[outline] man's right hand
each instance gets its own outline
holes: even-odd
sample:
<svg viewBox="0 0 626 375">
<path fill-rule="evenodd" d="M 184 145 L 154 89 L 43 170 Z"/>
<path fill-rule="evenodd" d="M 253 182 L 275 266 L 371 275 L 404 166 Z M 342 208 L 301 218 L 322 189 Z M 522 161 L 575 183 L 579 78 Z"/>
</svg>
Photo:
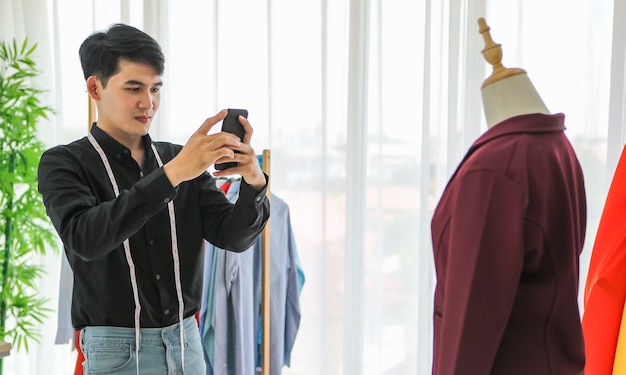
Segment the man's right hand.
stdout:
<svg viewBox="0 0 626 375">
<path fill-rule="evenodd" d="M 217 160 L 222 157 L 232 157 L 235 152 L 226 146 L 231 146 L 238 147 L 241 143 L 237 136 L 226 132 L 220 132 L 209 135 L 208 133 L 212 128 L 216 124 L 223 120 L 227 113 L 227 110 L 222 110 L 214 116 L 207 119 L 189 139 L 178 155 L 164 166 L 164 172 L 174 187 L 178 186 L 181 182 L 187 181 L 195 178 L 202 174 Z"/>
</svg>

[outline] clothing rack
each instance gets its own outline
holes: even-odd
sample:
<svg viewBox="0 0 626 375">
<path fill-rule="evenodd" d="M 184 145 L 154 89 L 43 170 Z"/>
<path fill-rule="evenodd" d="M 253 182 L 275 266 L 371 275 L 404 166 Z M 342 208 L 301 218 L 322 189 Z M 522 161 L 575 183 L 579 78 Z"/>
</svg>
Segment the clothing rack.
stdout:
<svg viewBox="0 0 626 375">
<path fill-rule="evenodd" d="M 270 253 L 270 222 L 269 219 L 262 233 L 262 295 L 261 310 L 262 324 L 262 354 L 261 375 L 270 375 L 270 319 Z M 88 132 L 91 126 L 96 120 L 97 109 L 94 100 L 88 94 Z M 261 166 L 264 173 L 269 177 L 271 168 L 271 153 L 269 149 L 264 149 L 262 153 Z M 270 199 L 270 181 L 268 180 L 266 195 L 267 199 Z"/>
</svg>

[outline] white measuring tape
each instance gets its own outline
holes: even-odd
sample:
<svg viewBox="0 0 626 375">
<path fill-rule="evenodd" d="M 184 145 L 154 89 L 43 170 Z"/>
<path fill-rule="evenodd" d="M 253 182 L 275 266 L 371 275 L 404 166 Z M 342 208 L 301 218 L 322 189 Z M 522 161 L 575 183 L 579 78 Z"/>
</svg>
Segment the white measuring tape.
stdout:
<svg viewBox="0 0 626 375">
<path fill-rule="evenodd" d="M 170 221 L 172 248 L 172 253 L 174 265 L 174 269 L 175 283 L 178 300 L 179 308 L 178 314 L 179 318 L 181 357 L 182 369 L 184 374 L 184 330 L 183 321 L 184 307 L 180 275 L 180 263 L 179 259 L 174 206 L 173 201 L 168 201 L 168 210 Z M 137 374 L 139 374 L 139 358 L 140 336 L 140 315 L 141 307 L 138 294 L 138 290 L 135 269 L 130 250 L 129 239 L 123 241 L 127 262 L 129 266 L 135 306 L 135 312 L 134 316 L 136 347 L 135 353 L 136 357 Z M 100 156 L 110 180 L 116 197 L 119 197 L 119 189 L 107 156 L 97 141 L 90 132 L 88 134 L 88 139 Z M 158 164 L 160 168 L 164 165 L 153 143 L 151 146 Z"/>
</svg>

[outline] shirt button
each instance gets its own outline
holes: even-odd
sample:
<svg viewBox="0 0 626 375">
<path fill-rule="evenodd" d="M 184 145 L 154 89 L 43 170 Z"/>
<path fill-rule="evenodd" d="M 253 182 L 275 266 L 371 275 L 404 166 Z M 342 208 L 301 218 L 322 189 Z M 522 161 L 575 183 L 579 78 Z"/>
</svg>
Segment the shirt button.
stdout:
<svg viewBox="0 0 626 375">
<path fill-rule="evenodd" d="M 164 201 L 165 203 L 169 203 L 170 199 L 171 198 L 165 198 Z"/>
<path fill-rule="evenodd" d="M 256 200 L 258 203 L 261 199 L 261 197 L 257 197 Z"/>
<path fill-rule="evenodd" d="M 169 315 L 169 311 L 170 313 L 169 309 L 166 309 L 164 312 L 165 315 Z"/>
<path fill-rule="evenodd" d="M 160 275 L 158 274 L 155 276 L 156 280 L 160 280 Z"/>
<path fill-rule="evenodd" d="M 149 240 L 149 245 L 154 245 L 154 241 L 153 240 Z"/>
<path fill-rule="evenodd" d="M 143 178 L 144 176 L 144 174 L 141 170 L 140 174 L 140 178 Z"/>
</svg>

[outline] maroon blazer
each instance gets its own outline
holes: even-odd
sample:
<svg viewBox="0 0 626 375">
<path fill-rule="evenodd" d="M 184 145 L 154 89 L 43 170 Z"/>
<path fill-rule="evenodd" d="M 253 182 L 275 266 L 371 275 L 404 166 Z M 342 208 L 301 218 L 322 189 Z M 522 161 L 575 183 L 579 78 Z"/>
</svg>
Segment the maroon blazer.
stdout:
<svg viewBox="0 0 626 375">
<path fill-rule="evenodd" d="M 435 294 L 433 375 L 459 374 L 554 375 L 583 374 L 585 357 L 582 332 L 577 300 L 578 293 L 579 257 L 583 247 L 586 224 L 586 200 L 582 170 L 572 147 L 564 133 L 564 115 L 529 114 L 510 118 L 489 129 L 474 143 L 450 180 L 436 208 L 432 222 L 432 236 L 437 282 Z"/>
</svg>

